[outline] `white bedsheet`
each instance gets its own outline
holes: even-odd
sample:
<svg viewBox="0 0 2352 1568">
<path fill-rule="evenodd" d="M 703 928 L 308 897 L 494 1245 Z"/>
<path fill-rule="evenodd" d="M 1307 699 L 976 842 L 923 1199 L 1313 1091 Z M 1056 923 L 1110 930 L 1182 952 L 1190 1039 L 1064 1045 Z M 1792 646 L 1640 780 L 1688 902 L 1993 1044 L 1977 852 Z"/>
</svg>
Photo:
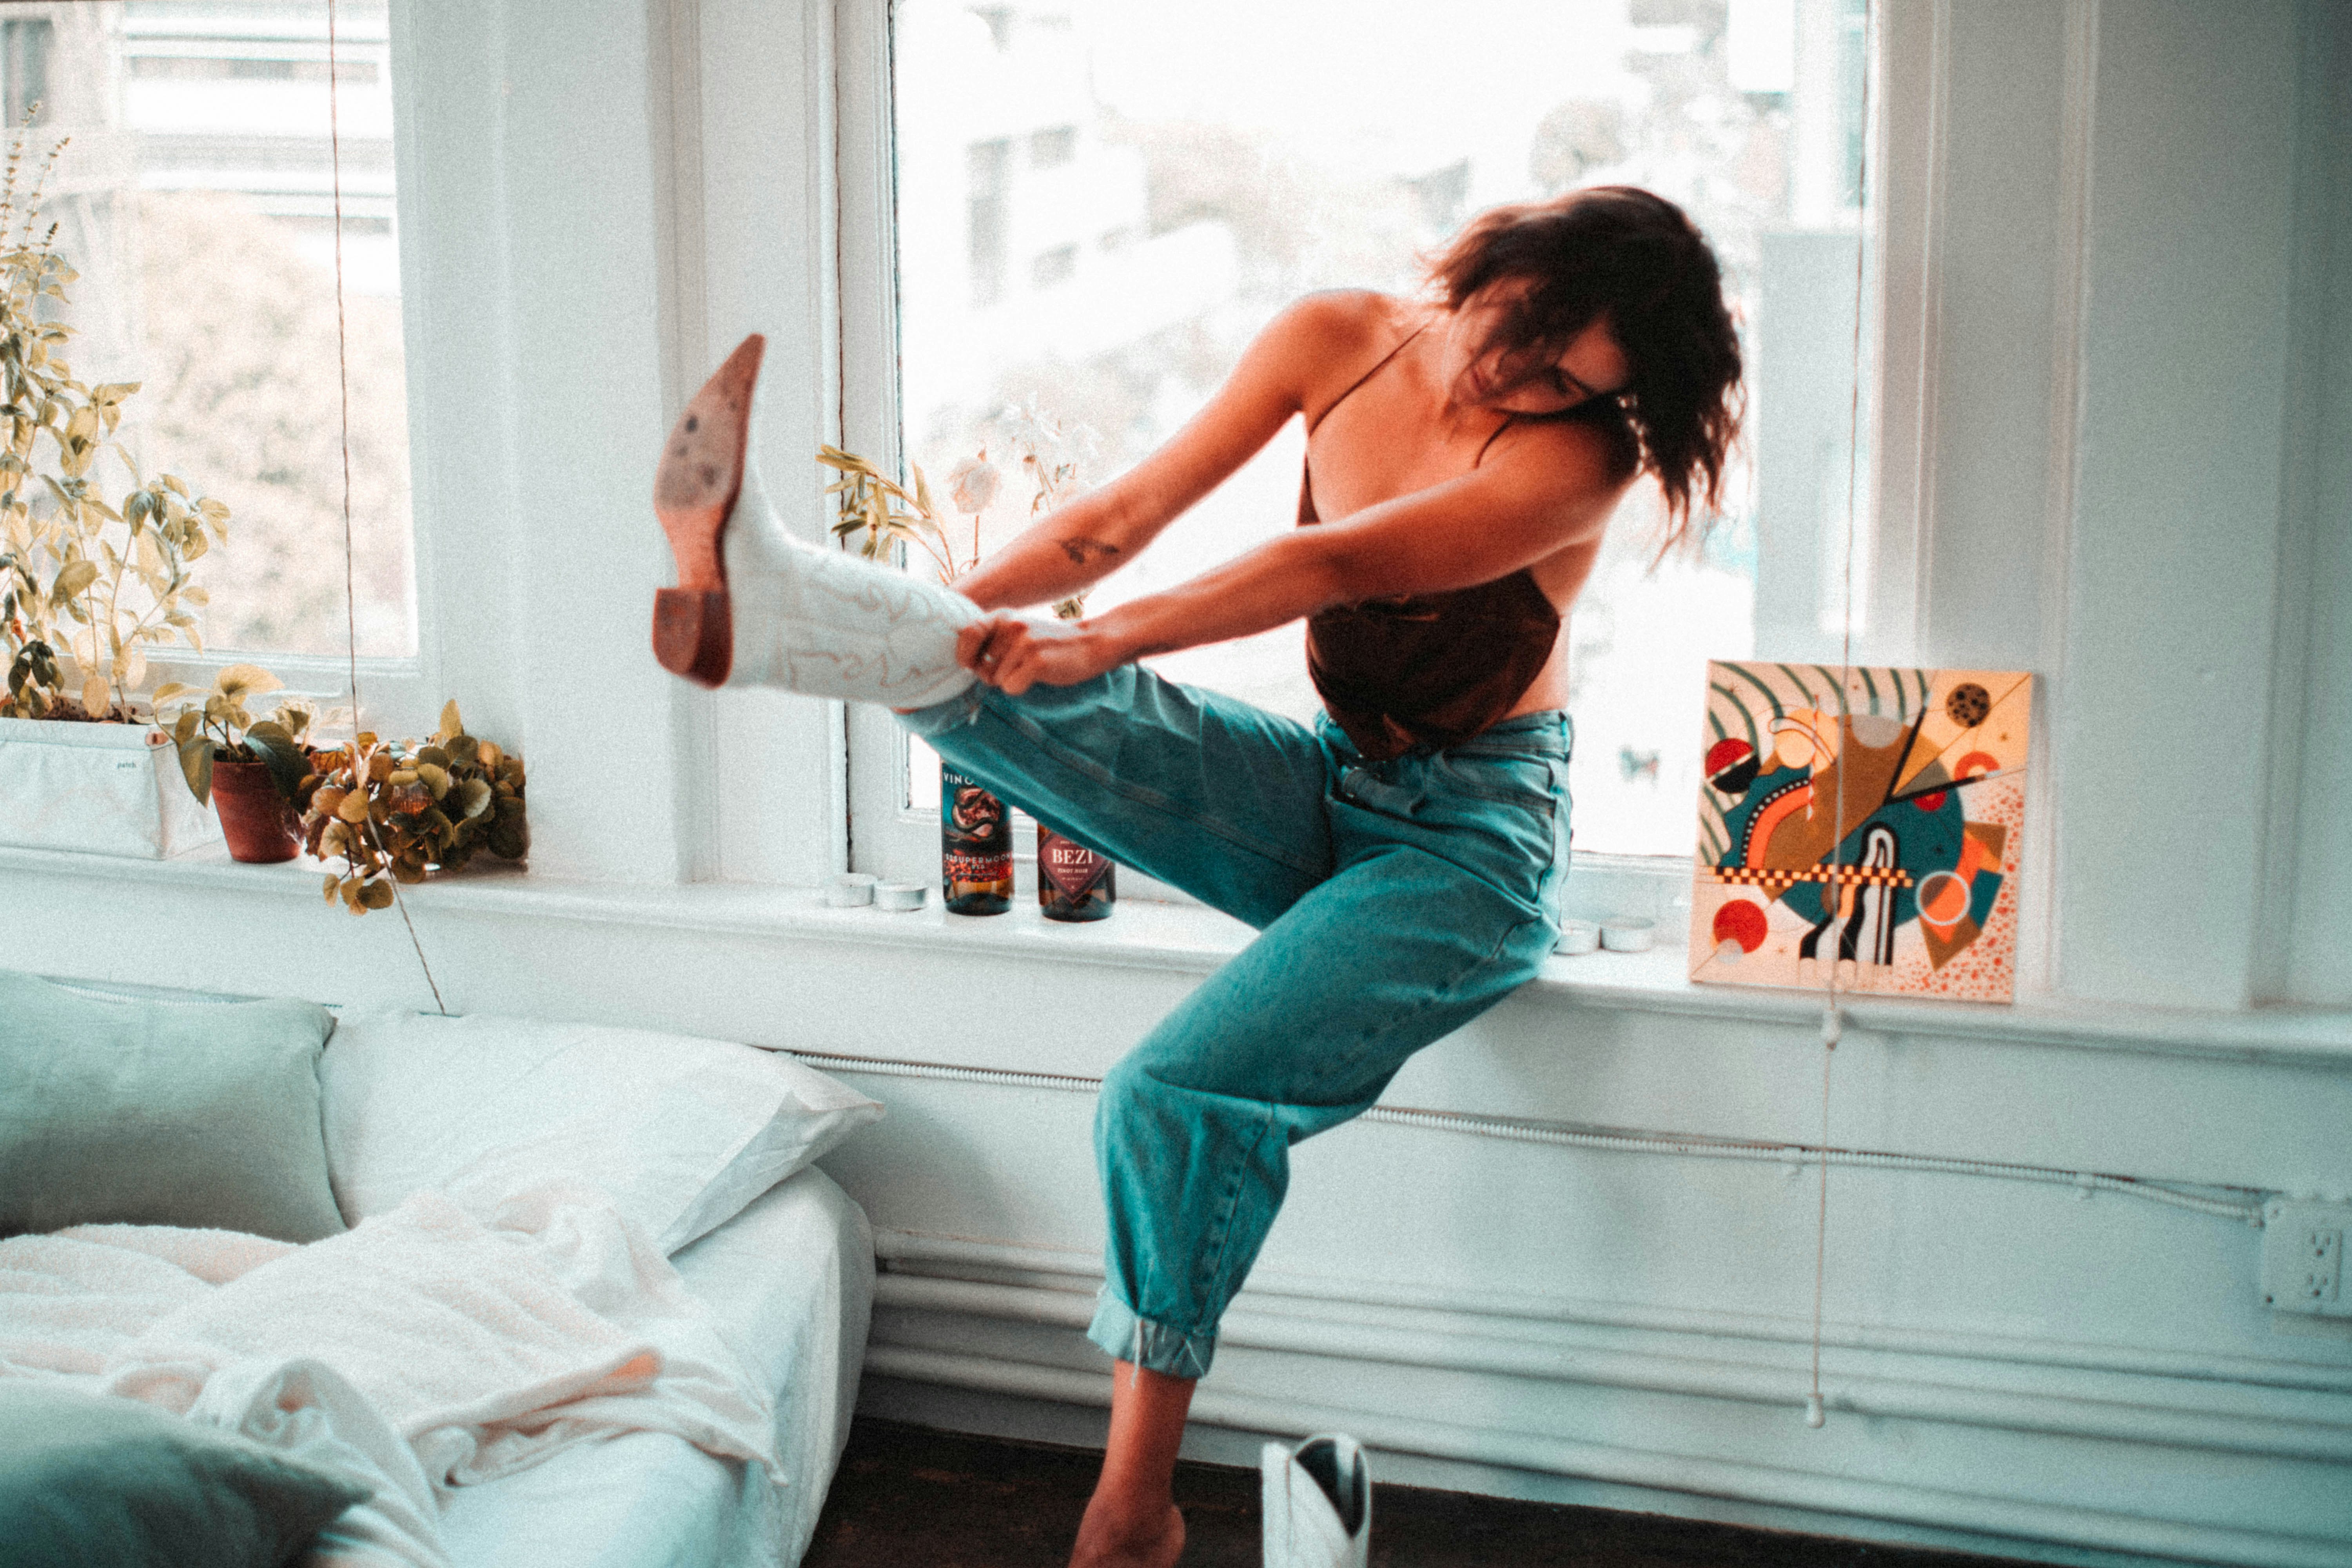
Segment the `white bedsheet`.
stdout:
<svg viewBox="0 0 2352 1568">
<path fill-rule="evenodd" d="M 103 1225 L 0 1241 L 0 1375 L 67 1380 L 239 1431 L 377 1489 L 323 1532 L 308 1568 L 471 1568 L 477 1564 L 718 1564 L 783 1568 L 803 1551 L 845 1434 L 871 1300 L 872 1247 L 863 1215 L 830 1181 L 811 1170 L 766 1194 L 668 1264 L 598 1194 L 557 1182 L 476 1216 L 429 1191 L 347 1233 L 304 1247 L 220 1231 Z"/>
<path fill-rule="evenodd" d="M 762 1526 L 755 1467 L 714 1457 L 667 1433 L 635 1432 L 572 1449 L 534 1468 L 448 1494 L 440 1523 L 443 1543 L 455 1568 L 646 1568 L 671 1564 L 717 1568 L 791 1568 L 807 1549 L 828 1484 L 848 1435 L 873 1297 L 872 1237 L 862 1211 L 822 1172 L 809 1168 L 785 1182 L 671 1259 L 688 1291 L 709 1306 L 723 1338 L 757 1386 L 773 1395 L 780 1521 Z"/>
</svg>

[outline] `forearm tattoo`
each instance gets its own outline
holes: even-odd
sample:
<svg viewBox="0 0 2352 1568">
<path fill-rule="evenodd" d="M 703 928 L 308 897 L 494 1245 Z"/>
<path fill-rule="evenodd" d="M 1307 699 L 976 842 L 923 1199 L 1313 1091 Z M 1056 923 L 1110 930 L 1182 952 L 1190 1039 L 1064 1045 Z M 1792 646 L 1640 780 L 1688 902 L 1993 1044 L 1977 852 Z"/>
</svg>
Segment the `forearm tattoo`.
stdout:
<svg viewBox="0 0 2352 1568">
<path fill-rule="evenodd" d="M 1115 545 L 1088 539 L 1069 539 L 1057 542 L 1071 563 L 1083 567 L 1099 560 L 1119 555 L 1119 549 Z"/>
</svg>

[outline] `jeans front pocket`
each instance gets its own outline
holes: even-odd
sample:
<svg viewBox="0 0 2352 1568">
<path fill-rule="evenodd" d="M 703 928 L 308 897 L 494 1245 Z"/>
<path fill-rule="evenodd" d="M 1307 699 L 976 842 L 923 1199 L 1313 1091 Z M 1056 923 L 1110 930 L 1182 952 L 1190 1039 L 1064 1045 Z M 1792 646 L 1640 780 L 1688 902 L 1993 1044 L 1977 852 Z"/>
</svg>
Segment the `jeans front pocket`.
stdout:
<svg viewBox="0 0 2352 1568">
<path fill-rule="evenodd" d="M 1398 786 L 1416 800 L 1411 820 L 1420 846 L 1461 867 L 1533 911 L 1557 916 L 1546 904 L 1565 838 L 1565 766 L 1541 755 L 1499 752 L 1469 756 L 1431 752 L 1393 763 Z"/>
<path fill-rule="evenodd" d="M 1451 792 L 1497 804 L 1521 806 L 1549 819 L 1564 787 L 1564 765 L 1544 756 L 1527 752 L 1457 752 L 1434 753 L 1428 759 L 1433 769 L 1444 777 Z"/>
</svg>

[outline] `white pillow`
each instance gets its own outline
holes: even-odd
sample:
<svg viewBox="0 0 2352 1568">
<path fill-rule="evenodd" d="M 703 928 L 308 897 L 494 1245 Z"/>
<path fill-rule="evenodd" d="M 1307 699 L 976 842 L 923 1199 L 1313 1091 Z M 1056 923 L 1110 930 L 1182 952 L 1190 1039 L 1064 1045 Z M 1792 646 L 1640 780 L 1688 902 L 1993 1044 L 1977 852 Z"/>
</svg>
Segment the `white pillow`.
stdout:
<svg viewBox="0 0 2352 1568">
<path fill-rule="evenodd" d="M 691 1243 L 883 1112 L 883 1106 L 786 1055 L 738 1044 L 637 1030 L 479 1016 L 445 1018 L 385 1008 L 352 1008 L 343 1012 L 319 1063 L 326 1152 L 333 1194 L 348 1225 L 392 1209 L 415 1191 L 436 1187 L 464 1202 L 494 1204 L 551 1173 L 569 1173 L 598 1186 L 668 1255 Z"/>
</svg>

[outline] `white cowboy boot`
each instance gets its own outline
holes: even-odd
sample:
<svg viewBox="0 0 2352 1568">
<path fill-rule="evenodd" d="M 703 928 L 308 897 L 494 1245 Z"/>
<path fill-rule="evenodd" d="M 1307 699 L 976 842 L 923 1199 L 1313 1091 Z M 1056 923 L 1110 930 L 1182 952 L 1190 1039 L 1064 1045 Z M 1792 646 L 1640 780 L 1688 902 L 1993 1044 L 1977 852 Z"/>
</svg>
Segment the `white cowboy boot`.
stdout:
<svg viewBox="0 0 2352 1568">
<path fill-rule="evenodd" d="M 706 686 L 770 685 L 813 696 L 878 702 L 904 710 L 929 706 L 963 691 L 976 679 L 955 659 L 958 632 L 982 614 L 970 600 L 944 586 L 793 537 L 766 501 L 748 454 L 749 413 L 765 340 L 756 333 L 744 341 L 689 403 L 667 442 L 656 478 L 655 507 L 677 562 L 679 586 L 657 591 L 653 625 L 654 651 L 664 667 Z"/>
<path fill-rule="evenodd" d="M 1264 1568 L 1367 1568 L 1371 1497 L 1368 1466 L 1362 1450 L 1353 1439 L 1340 1435 L 1318 1435 L 1306 1439 L 1294 1450 L 1274 1442 L 1265 1445 L 1261 1458 Z"/>
</svg>

